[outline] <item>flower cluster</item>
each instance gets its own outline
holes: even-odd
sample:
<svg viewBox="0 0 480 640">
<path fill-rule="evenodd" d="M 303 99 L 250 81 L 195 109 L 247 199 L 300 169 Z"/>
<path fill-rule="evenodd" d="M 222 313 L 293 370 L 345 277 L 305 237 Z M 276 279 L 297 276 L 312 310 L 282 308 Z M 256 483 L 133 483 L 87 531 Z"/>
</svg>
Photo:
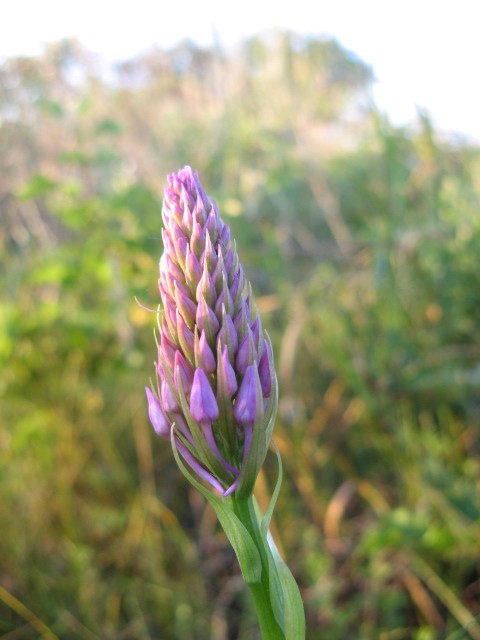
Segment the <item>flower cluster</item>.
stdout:
<svg viewBox="0 0 480 640">
<path fill-rule="evenodd" d="M 262 328 L 260 317 L 252 299 L 251 286 L 246 279 L 227 225 L 221 220 L 216 203 L 203 190 L 197 175 L 188 166 L 168 176 L 162 213 L 164 225 L 163 234 L 164 253 L 161 258 L 159 286 L 162 305 L 159 321 L 157 380 L 156 393 L 146 388 L 150 419 L 157 434 L 172 440 L 178 452 L 193 470 L 224 496 L 235 492 L 240 495 L 250 495 L 270 443 L 277 406 L 277 383 L 270 340 Z"/>
</svg>

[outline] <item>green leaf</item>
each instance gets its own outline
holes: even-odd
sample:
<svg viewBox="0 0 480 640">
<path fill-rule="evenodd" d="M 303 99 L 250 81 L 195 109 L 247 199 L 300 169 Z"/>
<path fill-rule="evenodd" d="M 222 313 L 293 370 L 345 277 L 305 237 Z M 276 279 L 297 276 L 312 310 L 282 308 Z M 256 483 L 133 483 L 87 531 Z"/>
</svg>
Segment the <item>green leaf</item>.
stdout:
<svg viewBox="0 0 480 640">
<path fill-rule="evenodd" d="M 273 513 L 278 497 L 283 479 L 283 467 L 280 453 L 275 441 L 272 439 L 273 446 L 274 446 L 279 468 L 278 476 L 274 491 L 268 507 L 262 519 L 261 524 L 261 532 L 265 539 L 267 538 L 268 531 Z"/>
<path fill-rule="evenodd" d="M 260 537 L 259 544 L 262 544 L 268 564 L 268 581 L 269 585 L 270 601 L 275 618 L 281 628 L 285 633 L 285 601 L 283 588 L 277 566 L 269 545 L 267 537 L 269 524 L 278 493 L 274 495 L 271 500 L 265 516 L 262 517 L 262 513 L 255 496 L 252 497 L 256 517 L 260 527 Z M 275 490 L 280 488 L 278 479 Z"/>
<path fill-rule="evenodd" d="M 278 623 L 285 632 L 286 623 L 285 606 L 285 596 L 278 568 L 273 554 L 269 548 L 268 541 L 268 531 L 273 513 L 279 494 L 283 478 L 283 470 L 281 458 L 278 447 L 274 441 L 272 441 L 276 452 L 279 469 L 278 477 L 273 494 L 263 518 L 261 518 L 261 511 L 254 498 L 255 509 L 260 523 L 260 530 L 263 542 L 266 548 L 268 563 L 270 591 L 270 598 L 275 617 Z"/>
<path fill-rule="evenodd" d="M 269 577 L 272 606 L 278 623 L 282 626 L 287 640 L 302 640 L 305 636 L 305 621 L 303 603 L 297 584 L 286 564 L 281 557 L 271 535 L 268 530 L 273 512 L 280 490 L 283 478 L 283 468 L 280 454 L 277 444 L 272 440 L 276 452 L 279 468 L 278 478 L 268 507 L 262 519 L 258 503 L 254 500 L 255 509 L 259 520 L 261 519 L 260 527 L 263 540 L 268 546 Z M 277 593 L 280 587 L 281 594 Z"/>
<path fill-rule="evenodd" d="M 298 586 L 288 567 L 281 557 L 270 533 L 267 536 L 268 543 L 274 559 L 282 587 L 285 605 L 284 608 L 285 626 L 284 627 L 286 640 L 303 640 L 305 637 L 305 620 L 303 602 Z"/>
<path fill-rule="evenodd" d="M 283 591 L 275 562 L 266 538 L 261 532 L 260 525 L 262 514 L 255 497 L 251 495 L 247 498 L 239 498 L 235 493 L 232 499 L 238 516 L 251 533 L 259 552 L 262 564 L 261 585 L 252 585 L 251 589 L 264 639 L 285 639 L 285 618 L 284 611 L 285 607 Z"/>
<path fill-rule="evenodd" d="M 286 618 L 285 611 L 286 607 L 285 596 L 280 574 L 273 555 L 271 551 L 268 547 L 268 539 L 265 540 L 266 552 L 268 563 L 268 565 L 270 600 L 275 619 L 285 634 L 286 628 Z"/>
<path fill-rule="evenodd" d="M 174 435 L 174 428 L 172 427 L 171 436 L 172 447 L 175 459 L 180 470 L 187 479 L 210 503 L 214 509 L 221 525 L 236 554 L 244 580 L 247 584 L 260 583 L 262 568 L 260 555 L 250 534 L 234 512 L 230 498 L 219 498 L 199 482 L 188 470 L 183 463 L 177 450 Z"/>
</svg>

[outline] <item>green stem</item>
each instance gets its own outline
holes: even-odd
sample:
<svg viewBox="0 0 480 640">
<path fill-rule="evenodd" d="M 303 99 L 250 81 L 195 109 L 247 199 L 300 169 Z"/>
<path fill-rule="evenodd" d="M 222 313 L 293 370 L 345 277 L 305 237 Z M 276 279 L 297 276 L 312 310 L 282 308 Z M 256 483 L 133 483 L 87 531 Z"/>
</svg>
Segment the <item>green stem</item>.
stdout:
<svg viewBox="0 0 480 640">
<path fill-rule="evenodd" d="M 261 582 L 248 584 L 254 603 L 261 630 L 262 636 L 264 640 L 285 640 L 285 634 L 275 618 L 272 603 L 268 555 L 270 551 L 266 542 L 261 534 L 256 515 L 252 495 L 248 498 L 239 498 L 232 495 L 232 502 L 233 508 L 237 516 L 248 530 L 259 552 L 262 566 Z"/>
</svg>

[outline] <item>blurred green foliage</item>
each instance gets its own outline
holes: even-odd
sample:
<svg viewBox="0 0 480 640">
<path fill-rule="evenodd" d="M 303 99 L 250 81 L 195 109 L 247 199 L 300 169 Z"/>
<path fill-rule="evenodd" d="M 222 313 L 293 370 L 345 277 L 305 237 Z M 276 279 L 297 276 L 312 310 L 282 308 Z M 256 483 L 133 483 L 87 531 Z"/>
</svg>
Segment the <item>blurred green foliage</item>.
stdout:
<svg viewBox="0 0 480 640">
<path fill-rule="evenodd" d="M 168 446 L 156 440 L 148 423 L 143 389 L 153 371 L 155 322 L 157 265 L 161 252 L 161 199 L 166 174 L 188 163 L 198 170 L 206 190 L 215 197 L 232 230 L 266 325 L 274 340 L 282 397 L 276 436 L 287 472 L 272 530 L 302 588 L 310 638 L 406 640 L 480 638 L 480 296 L 478 258 L 480 254 L 480 152 L 477 146 L 440 136 L 423 113 L 412 131 L 393 127 L 370 103 L 371 70 L 335 42 L 277 34 L 245 41 L 236 51 L 206 50 L 184 43 L 169 51 L 156 51 L 108 70 L 73 41 L 49 46 L 42 57 L 6 60 L 0 70 L 0 570 L 0 636 L 7 639 L 248 639 L 256 637 L 255 619 L 232 554 L 209 509 L 178 472 Z M 274 462 L 269 460 L 257 488 L 264 501 L 275 478 Z"/>
</svg>

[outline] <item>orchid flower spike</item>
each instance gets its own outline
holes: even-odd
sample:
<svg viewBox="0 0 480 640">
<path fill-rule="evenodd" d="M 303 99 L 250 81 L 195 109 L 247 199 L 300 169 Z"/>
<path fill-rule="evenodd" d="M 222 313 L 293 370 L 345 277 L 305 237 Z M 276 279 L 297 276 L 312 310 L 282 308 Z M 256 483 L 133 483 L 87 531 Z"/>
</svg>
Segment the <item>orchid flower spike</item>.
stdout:
<svg viewBox="0 0 480 640">
<path fill-rule="evenodd" d="M 251 287 L 244 274 L 229 229 L 220 216 L 215 201 L 204 192 L 197 174 L 187 166 L 176 173 L 169 175 L 162 208 L 164 252 L 160 260 L 159 288 L 162 308 L 159 313 L 158 360 L 156 364 L 157 389 L 147 388 L 149 416 L 156 433 L 171 440 L 177 452 L 194 472 L 224 496 L 234 494 L 244 497 L 252 494 L 256 478 L 268 451 L 278 404 L 277 382 L 270 339 L 262 327 L 259 314 L 252 298 Z"/>
</svg>

